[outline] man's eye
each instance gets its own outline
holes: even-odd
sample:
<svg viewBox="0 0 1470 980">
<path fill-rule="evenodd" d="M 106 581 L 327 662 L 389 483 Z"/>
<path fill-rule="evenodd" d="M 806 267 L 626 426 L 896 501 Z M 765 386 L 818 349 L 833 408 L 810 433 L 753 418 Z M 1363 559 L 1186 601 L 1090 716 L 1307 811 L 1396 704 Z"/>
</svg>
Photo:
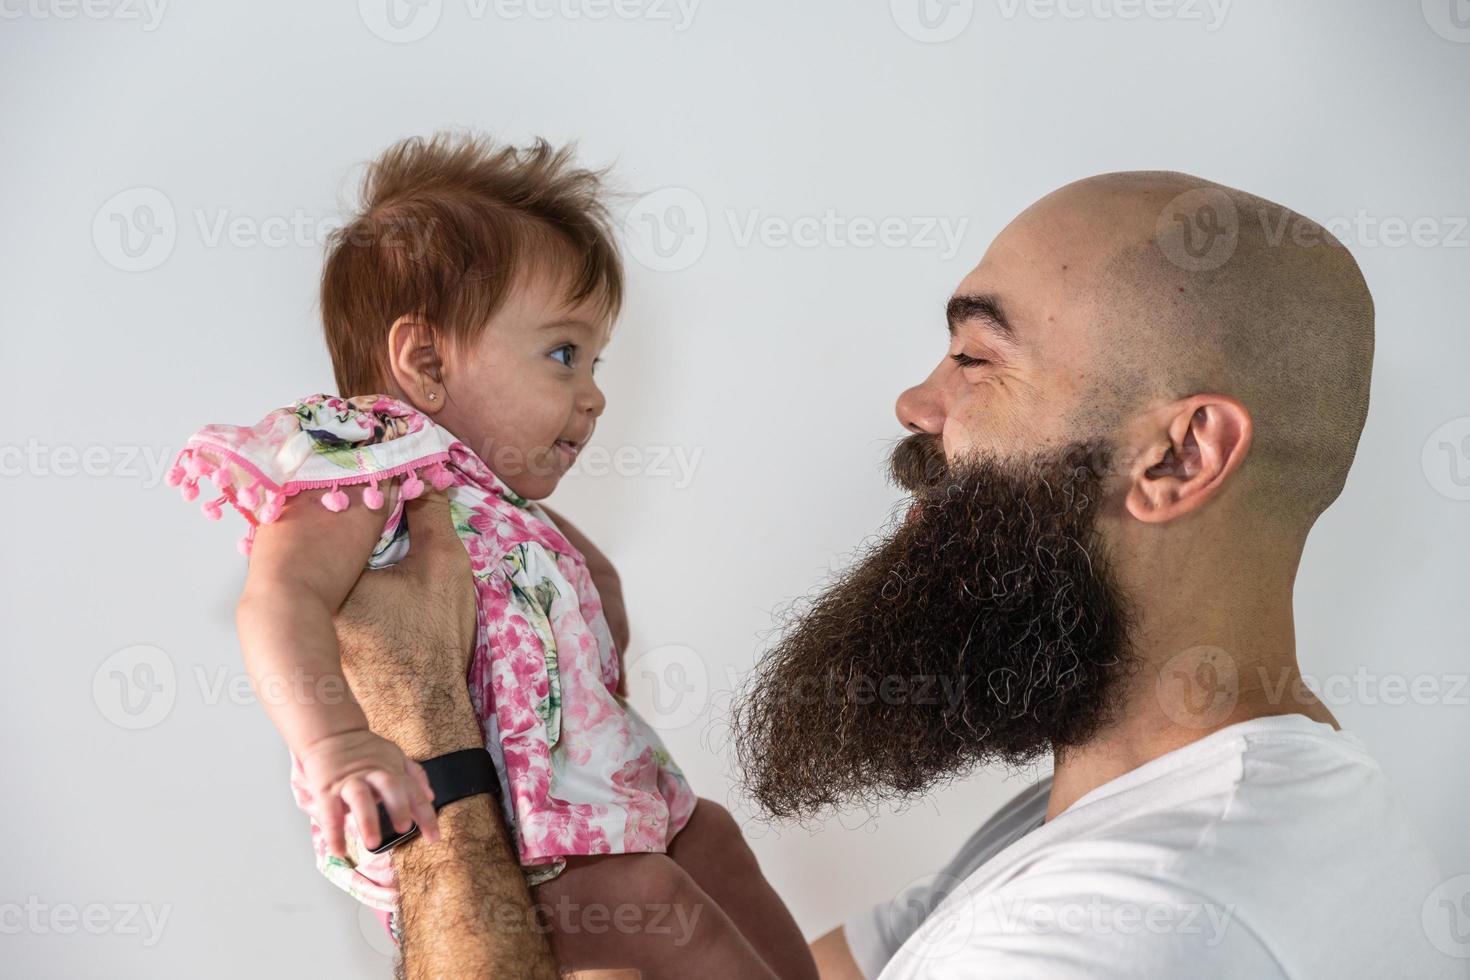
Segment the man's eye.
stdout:
<svg viewBox="0 0 1470 980">
<path fill-rule="evenodd" d="M 975 358 L 961 352 L 950 355 L 951 359 L 962 367 L 985 365 L 990 363 L 987 359 L 981 358 Z"/>
<path fill-rule="evenodd" d="M 567 344 L 559 347 L 550 352 L 549 356 L 565 366 L 572 367 L 575 359 L 576 345 L 571 344 Z"/>
</svg>

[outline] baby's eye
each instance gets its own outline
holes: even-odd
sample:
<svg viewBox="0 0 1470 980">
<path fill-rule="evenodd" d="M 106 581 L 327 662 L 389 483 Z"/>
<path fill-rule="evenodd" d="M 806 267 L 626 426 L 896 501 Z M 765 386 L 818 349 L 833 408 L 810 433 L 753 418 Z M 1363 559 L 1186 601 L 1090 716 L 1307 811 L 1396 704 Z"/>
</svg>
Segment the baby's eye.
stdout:
<svg viewBox="0 0 1470 980">
<path fill-rule="evenodd" d="M 961 352 L 950 355 L 951 359 L 962 367 L 978 366 L 985 365 L 990 363 L 986 358 L 975 358 Z"/>
<path fill-rule="evenodd" d="M 576 345 L 572 344 L 566 344 L 557 348 L 550 352 L 549 357 L 570 368 L 574 365 L 576 349 Z"/>
</svg>

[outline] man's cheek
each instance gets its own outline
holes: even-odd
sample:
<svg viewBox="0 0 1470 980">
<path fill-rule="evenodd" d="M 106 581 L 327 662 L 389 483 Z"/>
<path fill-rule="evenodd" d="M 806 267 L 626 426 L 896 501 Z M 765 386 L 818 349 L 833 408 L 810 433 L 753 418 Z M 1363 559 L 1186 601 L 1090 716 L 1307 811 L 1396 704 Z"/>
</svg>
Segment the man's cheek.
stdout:
<svg viewBox="0 0 1470 980">
<path fill-rule="evenodd" d="M 946 425 L 946 449 L 953 460 L 963 453 L 986 455 L 1006 459 L 1032 454 L 1058 437 L 1064 442 L 1067 434 L 1054 432 L 1055 420 L 1035 394 L 1013 380 L 998 378 L 975 385 L 961 408 Z"/>
</svg>

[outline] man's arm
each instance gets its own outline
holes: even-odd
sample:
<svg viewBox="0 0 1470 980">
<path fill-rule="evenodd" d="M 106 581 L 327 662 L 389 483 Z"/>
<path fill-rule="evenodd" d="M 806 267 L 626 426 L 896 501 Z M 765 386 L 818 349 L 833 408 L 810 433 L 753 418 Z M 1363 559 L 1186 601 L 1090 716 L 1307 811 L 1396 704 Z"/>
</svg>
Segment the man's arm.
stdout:
<svg viewBox="0 0 1470 980">
<path fill-rule="evenodd" d="M 431 845 L 420 836 L 394 850 L 394 866 L 399 884 L 403 932 L 402 959 L 406 977 L 497 977 L 554 978 L 557 974 L 544 932 L 535 926 L 529 894 L 493 798 L 482 793 L 450 804 L 439 815 L 441 842 Z M 408 718 L 410 756 L 422 759 L 484 744 L 466 692 L 461 684 L 462 699 L 441 699 L 432 717 Z"/>
<path fill-rule="evenodd" d="M 857 963 L 847 942 L 843 927 L 838 926 L 820 937 L 810 945 L 817 967 L 820 980 L 865 980 L 865 976 Z"/>
<path fill-rule="evenodd" d="M 413 547 L 407 559 L 392 569 L 364 573 L 337 620 L 345 673 L 375 732 L 396 742 L 411 758 L 422 759 L 484 744 L 465 681 L 475 633 L 476 610 L 469 560 L 453 529 L 445 497 L 433 492 L 407 504 Z M 449 805 L 439 813 L 440 842 L 431 844 L 419 837 L 393 850 L 403 920 L 402 969 L 407 978 L 488 977 L 522 980 L 555 980 L 558 974 L 545 935 L 532 916 L 530 897 L 498 811 L 489 795 L 476 795 Z"/>
</svg>

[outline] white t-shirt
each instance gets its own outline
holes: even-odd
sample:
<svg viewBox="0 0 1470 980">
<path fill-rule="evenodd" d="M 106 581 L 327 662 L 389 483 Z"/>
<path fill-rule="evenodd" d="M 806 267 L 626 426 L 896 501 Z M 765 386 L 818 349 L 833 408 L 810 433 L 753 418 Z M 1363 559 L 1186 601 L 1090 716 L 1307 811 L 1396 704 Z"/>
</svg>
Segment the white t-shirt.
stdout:
<svg viewBox="0 0 1470 980">
<path fill-rule="evenodd" d="M 1254 719 L 1224 728 L 1093 789 L 1050 822 L 1043 822 L 1052 780 L 1049 776 L 1014 798 L 980 829 L 942 871 L 843 924 L 848 942 L 865 977 L 886 980 L 1123 980 L 1415 978 L 1421 980 L 1470 977 L 1469 943 L 1457 947 L 1447 925 L 1441 934 L 1434 895 L 1445 879 L 1380 769 L 1357 737 L 1297 714 Z"/>
</svg>

